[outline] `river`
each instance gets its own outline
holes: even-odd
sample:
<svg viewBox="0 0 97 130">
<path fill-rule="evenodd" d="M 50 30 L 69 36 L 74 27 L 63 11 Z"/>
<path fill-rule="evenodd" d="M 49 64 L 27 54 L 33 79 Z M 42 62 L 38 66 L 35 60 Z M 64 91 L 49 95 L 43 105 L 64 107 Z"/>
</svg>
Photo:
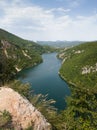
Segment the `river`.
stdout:
<svg viewBox="0 0 97 130">
<path fill-rule="evenodd" d="M 25 82 L 29 82 L 31 84 L 32 88 L 34 91 L 34 93 L 38 94 L 40 93 L 46 95 L 44 94 L 48 94 L 48 99 L 52 99 L 56 100 L 55 107 L 59 109 L 59 110 L 63 110 L 66 106 L 65 100 L 66 96 L 70 95 L 70 90 L 68 86 L 65 81 L 64 81 L 59 77 L 58 72 L 61 65 L 61 60 L 56 58 L 57 53 L 51 53 L 49 54 L 44 54 L 42 55 L 43 59 L 43 63 L 40 64 L 34 67 L 24 70 L 19 73 L 20 76 L 19 77 L 20 80 L 25 83 Z"/>
</svg>

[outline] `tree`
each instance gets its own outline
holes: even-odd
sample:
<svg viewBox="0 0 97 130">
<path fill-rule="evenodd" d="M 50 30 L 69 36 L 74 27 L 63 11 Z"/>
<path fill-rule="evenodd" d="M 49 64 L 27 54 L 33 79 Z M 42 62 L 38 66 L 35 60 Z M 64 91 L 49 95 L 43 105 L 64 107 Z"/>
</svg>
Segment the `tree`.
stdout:
<svg viewBox="0 0 97 130">
<path fill-rule="evenodd" d="M 16 73 L 16 71 L 14 65 L 14 60 L 6 57 L 3 53 L 1 53 L 0 58 L 0 86 L 1 86 L 8 82 L 12 79 L 13 79 Z"/>
<path fill-rule="evenodd" d="M 97 86 L 93 87 L 95 88 L 81 87 L 82 88 L 74 86 L 73 85 L 72 92 L 72 96 L 67 99 L 68 106 L 66 110 L 64 110 L 62 114 L 63 118 L 63 121 L 66 122 L 66 130 L 96 130 L 97 128 Z"/>
</svg>

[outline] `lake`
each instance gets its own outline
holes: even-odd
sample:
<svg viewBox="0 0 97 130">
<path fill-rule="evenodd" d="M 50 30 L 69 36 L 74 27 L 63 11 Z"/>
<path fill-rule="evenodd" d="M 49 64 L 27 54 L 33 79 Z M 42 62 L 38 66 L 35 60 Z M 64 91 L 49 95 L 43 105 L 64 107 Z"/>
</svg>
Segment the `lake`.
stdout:
<svg viewBox="0 0 97 130">
<path fill-rule="evenodd" d="M 70 90 L 66 82 L 61 79 L 58 74 L 59 69 L 61 66 L 61 60 L 56 57 L 57 53 L 52 53 L 48 54 L 44 54 L 42 55 L 43 59 L 43 63 L 40 64 L 34 67 L 24 70 L 19 73 L 20 76 L 19 77 L 20 80 L 25 83 L 25 82 L 29 82 L 31 84 L 32 88 L 34 91 L 34 93 L 38 94 L 40 93 L 45 95 L 48 94 L 48 99 L 52 99 L 56 100 L 56 104 L 54 106 L 58 108 L 59 110 L 63 110 L 66 106 L 65 100 L 66 96 L 70 95 Z"/>
</svg>

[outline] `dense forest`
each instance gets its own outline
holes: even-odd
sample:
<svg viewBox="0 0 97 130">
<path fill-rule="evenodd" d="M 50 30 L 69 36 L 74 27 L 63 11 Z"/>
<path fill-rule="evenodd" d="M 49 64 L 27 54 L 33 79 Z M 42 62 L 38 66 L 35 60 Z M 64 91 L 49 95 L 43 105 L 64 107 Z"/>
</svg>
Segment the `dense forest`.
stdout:
<svg viewBox="0 0 97 130">
<path fill-rule="evenodd" d="M 71 97 L 67 98 L 67 108 L 63 113 L 65 119 L 64 122 L 66 122 L 67 128 L 65 129 L 72 130 L 96 130 L 97 128 L 97 42 L 90 42 L 82 44 L 71 48 L 65 49 L 62 50 L 58 56 L 59 58 L 63 59 L 63 62 L 59 72 L 61 78 L 68 82 L 70 84 L 71 92 Z"/>
<path fill-rule="evenodd" d="M 97 84 L 97 42 L 90 42 L 82 44 L 81 44 L 77 46 L 70 48 L 66 50 L 63 50 L 59 55 L 60 58 L 60 55 L 63 60 L 63 63 L 60 70 L 60 75 L 70 83 L 72 83 L 78 86 L 82 87 L 86 86 L 91 87 L 93 87 L 97 85 L 96 82 Z"/>
</svg>

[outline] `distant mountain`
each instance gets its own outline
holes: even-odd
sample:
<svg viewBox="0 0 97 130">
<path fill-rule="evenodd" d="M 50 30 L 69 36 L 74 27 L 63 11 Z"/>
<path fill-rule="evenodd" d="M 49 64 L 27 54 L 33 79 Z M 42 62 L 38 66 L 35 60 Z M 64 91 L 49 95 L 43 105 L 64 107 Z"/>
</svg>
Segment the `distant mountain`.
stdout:
<svg viewBox="0 0 97 130">
<path fill-rule="evenodd" d="M 46 45 L 59 48 L 68 47 L 69 47 L 81 44 L 82 43 L 84 42 L 82 41 L 63 41 L 57 40 L 59 41 L 37 41 L 38 44 L 42 45 Z"/>
<path fill-rule="evenodd" d="M 62 58 L 63 59 L 63 63 L 61 67 L 60 72 L 61 77 L 67 81 L 67 82 L 72 83 L 78 86 L 83 87 L 93 87 L 97 86 L 97 43 L 96 41 L 94 42 L 89 42 L 73 47 L 66 50 L 64 50 L 59 54 L 59 58 Z"/>
<path fill-rule="evenodd" d="M 45 51 L 44 50 L 42 46 L 37 44 L 37 43 L 31 41 L 25 40 L 6 31 L 1 29 L 0 30 L 0 80 L 3 81 L 4 79 L 7 80 L 14 76 L 16 73 L 17 72 L 21 70 L 35 65 L 41 62 L 42 62 L 42 58 L 40 54 L 41 54 Z"/>
</svg>

